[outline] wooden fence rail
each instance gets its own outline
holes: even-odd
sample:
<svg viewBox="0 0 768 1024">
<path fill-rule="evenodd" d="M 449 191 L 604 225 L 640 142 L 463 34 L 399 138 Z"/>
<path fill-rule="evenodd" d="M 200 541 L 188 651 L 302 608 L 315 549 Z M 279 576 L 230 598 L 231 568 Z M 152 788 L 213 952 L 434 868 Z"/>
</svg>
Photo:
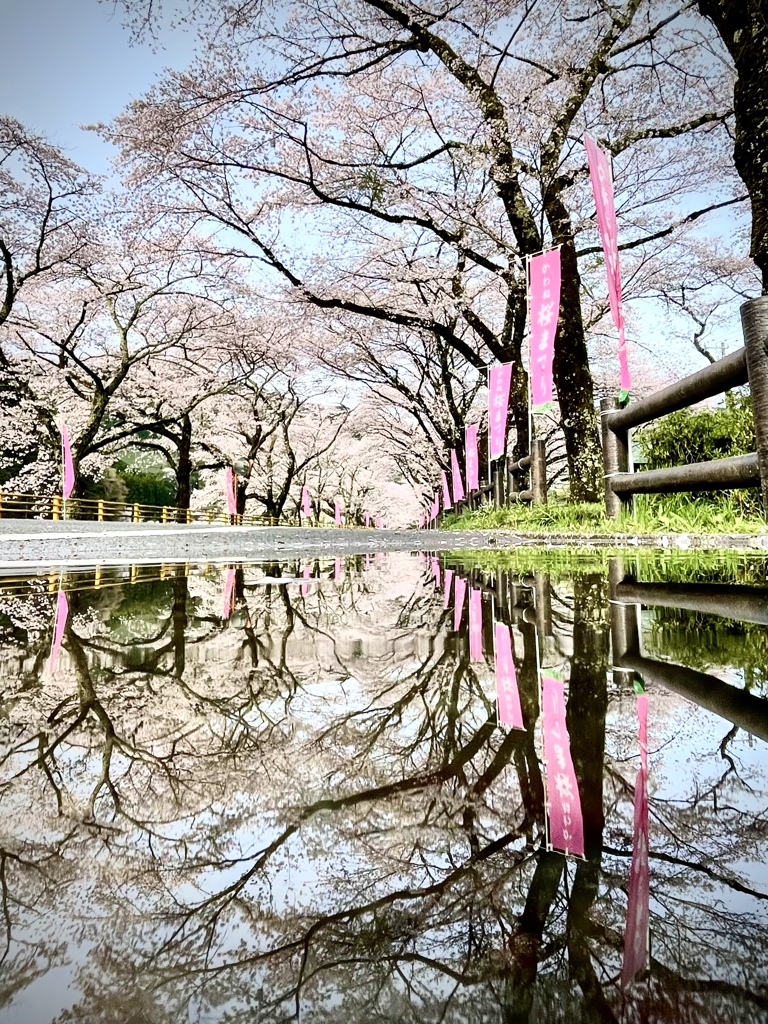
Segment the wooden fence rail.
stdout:
<svg viewBox="0 0 768 1024">
<path fill-rule="evenodd" d="M 630 506 L 635 493 L 664 493 L 756 487 L 761 488 L 764 513 L 768 516 L 768 295 L 743 304 L 741 314 L 746 345 L 741 349 L 636 403 L 620 408 L 616 399 L 601 400 L 601 428 L 603 451 L 606 513 L 614 519 L 624 507 Z M 629 430 L 732 389 L 746 384 L 750 385 L 758 451 L 742 456 L 634 473 L 630 472 L 629 455 Z"/>
</svg>

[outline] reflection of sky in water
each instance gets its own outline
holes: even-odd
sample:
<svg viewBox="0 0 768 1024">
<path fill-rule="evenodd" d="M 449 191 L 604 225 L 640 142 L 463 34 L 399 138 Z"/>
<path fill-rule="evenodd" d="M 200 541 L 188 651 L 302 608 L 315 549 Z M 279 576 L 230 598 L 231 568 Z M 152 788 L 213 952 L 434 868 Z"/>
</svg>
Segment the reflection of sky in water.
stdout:
<svg viewBox="0 0 768 1024">
<path fill-rule="evenodd" d="M 310 564 L 321 574 L 302 597 L 300 567 L 285 567 L 291 586 L 274 586 L 256 566 L 239 575 L 232 616 L 223 620 L 221 568 L 125 583 L 103 571 L 104 589 L 93 591 L 84 572 L 70 592 L 71 620 L 54 678 L 41 680 L 51 630 L 36 620 L 55 600 L 43 580 L 8 584 L 0 601 L 0 672 L 5 686 L 2 847 L 13 855 L 6 863 L 13 940 L 3 968 L 16 992 L 0 1006 L 0 1024 L 40 1024 L 113 1020 L 273 1021 L 289 1013 L 300 978 L 302 1020 L 497 1020 L 533 986 L 530 1021 L 578 1018 L 586 983 L 567 936 L 579 934 L 604 1000 L 619 1013 L 618 977 L 632 846 L 632 790 L 638 765 L 636 701 L 622 673 L 611 673 L 606 571 L 551 576 L 551 621 L 538 636 L 532 586 L 517 587 L 518 609 L 484 596 L 484 664 L 469 661 L 466 612 L 458 635 L 428 566 L 409 556 L 388 556 L 385 563 L 348 558 L 338 582 L 333 558 Z M 682 1020 L 692 997 L 680 975 L 721 985 L 713 1006 L 719 1020 L 765 1019 L 767 1008 L 742 992 L 766 984 L 762 953 L 767 931 L 765 891 L 766 744 L 662 686 L 649 686 L 652 986 L 641 978 L 632 997 L 641 1000 L 659 985 L 667 1002 L 652 1020 Z M 574 658 L 594 657 L 594 690 L 577 690 L 569 709 L 569 732 L 587 820 L 588 861 L 541 858 L 542 808 L 535 795 L 542 749 L 540 720 L 516 736 L 494 725 L 495 689 L 489 632 L 494 617 L 510 623 L 525 716 L 536 712 L 536 663 L 574 673 Z M 765 688 L 765 627 L 748 626 L 742 646 L 732 626 L 675 616 L 672 628 L 648 609 L 641 614 L 643 654 L 699 669 L 722 635 L 724 651 L 744 651 L 742 663 L 709 664 L 713 675 L 759 693 Z M 512 940 L 535 893 L 546 909 L 540 937 L 524 931 L 540 959 L 531 977 Z M 592 751 L 598 760 L 604 720 L 603 835 L 595 834 Z M 581 918 L 576 894 L 591 863 L 596 869 L 594 892 Z M 541 878 L 555 865 L 557 882 L 545 901 Z M 24 635 L 25 607 L 35 631 Z M 695 645 L 707 629 L 707 652 Z M 596 837 L 603 858 L 588 851 Z"/>
</svg>

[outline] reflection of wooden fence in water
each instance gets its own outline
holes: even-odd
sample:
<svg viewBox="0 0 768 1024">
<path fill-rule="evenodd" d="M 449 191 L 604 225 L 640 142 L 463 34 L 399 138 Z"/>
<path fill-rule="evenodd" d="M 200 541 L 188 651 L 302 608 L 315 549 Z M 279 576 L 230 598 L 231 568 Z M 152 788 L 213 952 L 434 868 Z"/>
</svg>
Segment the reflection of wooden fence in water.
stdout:
<svg viewBox="0 0 768 1024">
<path fill-rule="evenodd" d="M 604 465 L 606 511 L 611 518 L 616 517 L 624 506 L 630 506 L 634 494 L 710 491 L 749 487 L 761 487 L 763 512 L 768 516 L 768 295 L 743 304 L 742 319 L 746 346 L 736 352 L 636 403 L 620 408 L 616 399 L 601 401 L 601 421 Z M 745 384 L 750 385 L 758 451 L 745 455 L 667 468 L 631 473 L 629 453 L 629 430 Z"/>
<path fill-rule="evenodd" d="M 611 625 L 614 671 L 618 681 L 630 684 L 636 672 L 647 682 L 661 685 L 763 740 L 768 741 L 768 700 L 725 682 L 710 674 L 668 662 L 656 660 L 642 655 L 640 643 L 639 616 L 642 605 L 685 609 L 768 626 L 768 588 L 731 585 L 644 583 L 625 578 L 620 559 L 612 559 L 610 570 L 611 592 Z"/>
</svg>

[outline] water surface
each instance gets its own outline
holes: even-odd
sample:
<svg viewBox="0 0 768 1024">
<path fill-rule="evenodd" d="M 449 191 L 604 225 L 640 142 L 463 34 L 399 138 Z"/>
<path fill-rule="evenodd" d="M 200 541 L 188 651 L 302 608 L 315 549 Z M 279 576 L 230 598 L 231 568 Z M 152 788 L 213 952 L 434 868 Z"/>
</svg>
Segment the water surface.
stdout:
<svg viewBox="0 0 768 1024">
<path fill-rule="evenodd" d="M 172 1024 L 191 1022 L 414 1022 L 768 1021 L 768 784 L 768 626 L 765 559 L 744 555 L 615 557 L 525 551 L 460 557 L 381 555 L 277 565 L 125 567 L 0 579 L 0 719 L 2 819 L 0 826 L 0 1024 Z M 506 627 L 514 670 L 497 679 L 495 654 Z M 564 722 L 544 718 L 542 695 L 562 694 Z M 639 729 L 647 709 L 647 773 L 642 770 Z"/>
</svg>

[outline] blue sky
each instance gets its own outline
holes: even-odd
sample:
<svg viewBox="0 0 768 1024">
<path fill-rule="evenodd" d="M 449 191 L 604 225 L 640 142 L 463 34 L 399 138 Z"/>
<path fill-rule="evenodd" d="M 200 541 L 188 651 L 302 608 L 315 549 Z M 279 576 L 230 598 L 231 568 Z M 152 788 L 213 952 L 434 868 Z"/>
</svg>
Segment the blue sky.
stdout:
<svg viewBox="0 0 768 1024">
<path fill-rule="evenodd" d="M 160 37 L 164 48 L 155 53 L 147 46 L 131 46 L 128 32 L 123 27 L 120 12 L 115 12 L 111 3 L 94 0 L 0 0 L 3 10 L 0 31 L 0 109 L 42 133 L 68 153 L 69 157 L 95 173 L 108 173 L 112 149 L 92 133 L 81 130 L 80 124 L 109 120 L 119 112 L 131 98 L 141 95 L 165 66 L 184 67 L 190 62 L 195 36 L 177 30 Z"/>
</svg>

